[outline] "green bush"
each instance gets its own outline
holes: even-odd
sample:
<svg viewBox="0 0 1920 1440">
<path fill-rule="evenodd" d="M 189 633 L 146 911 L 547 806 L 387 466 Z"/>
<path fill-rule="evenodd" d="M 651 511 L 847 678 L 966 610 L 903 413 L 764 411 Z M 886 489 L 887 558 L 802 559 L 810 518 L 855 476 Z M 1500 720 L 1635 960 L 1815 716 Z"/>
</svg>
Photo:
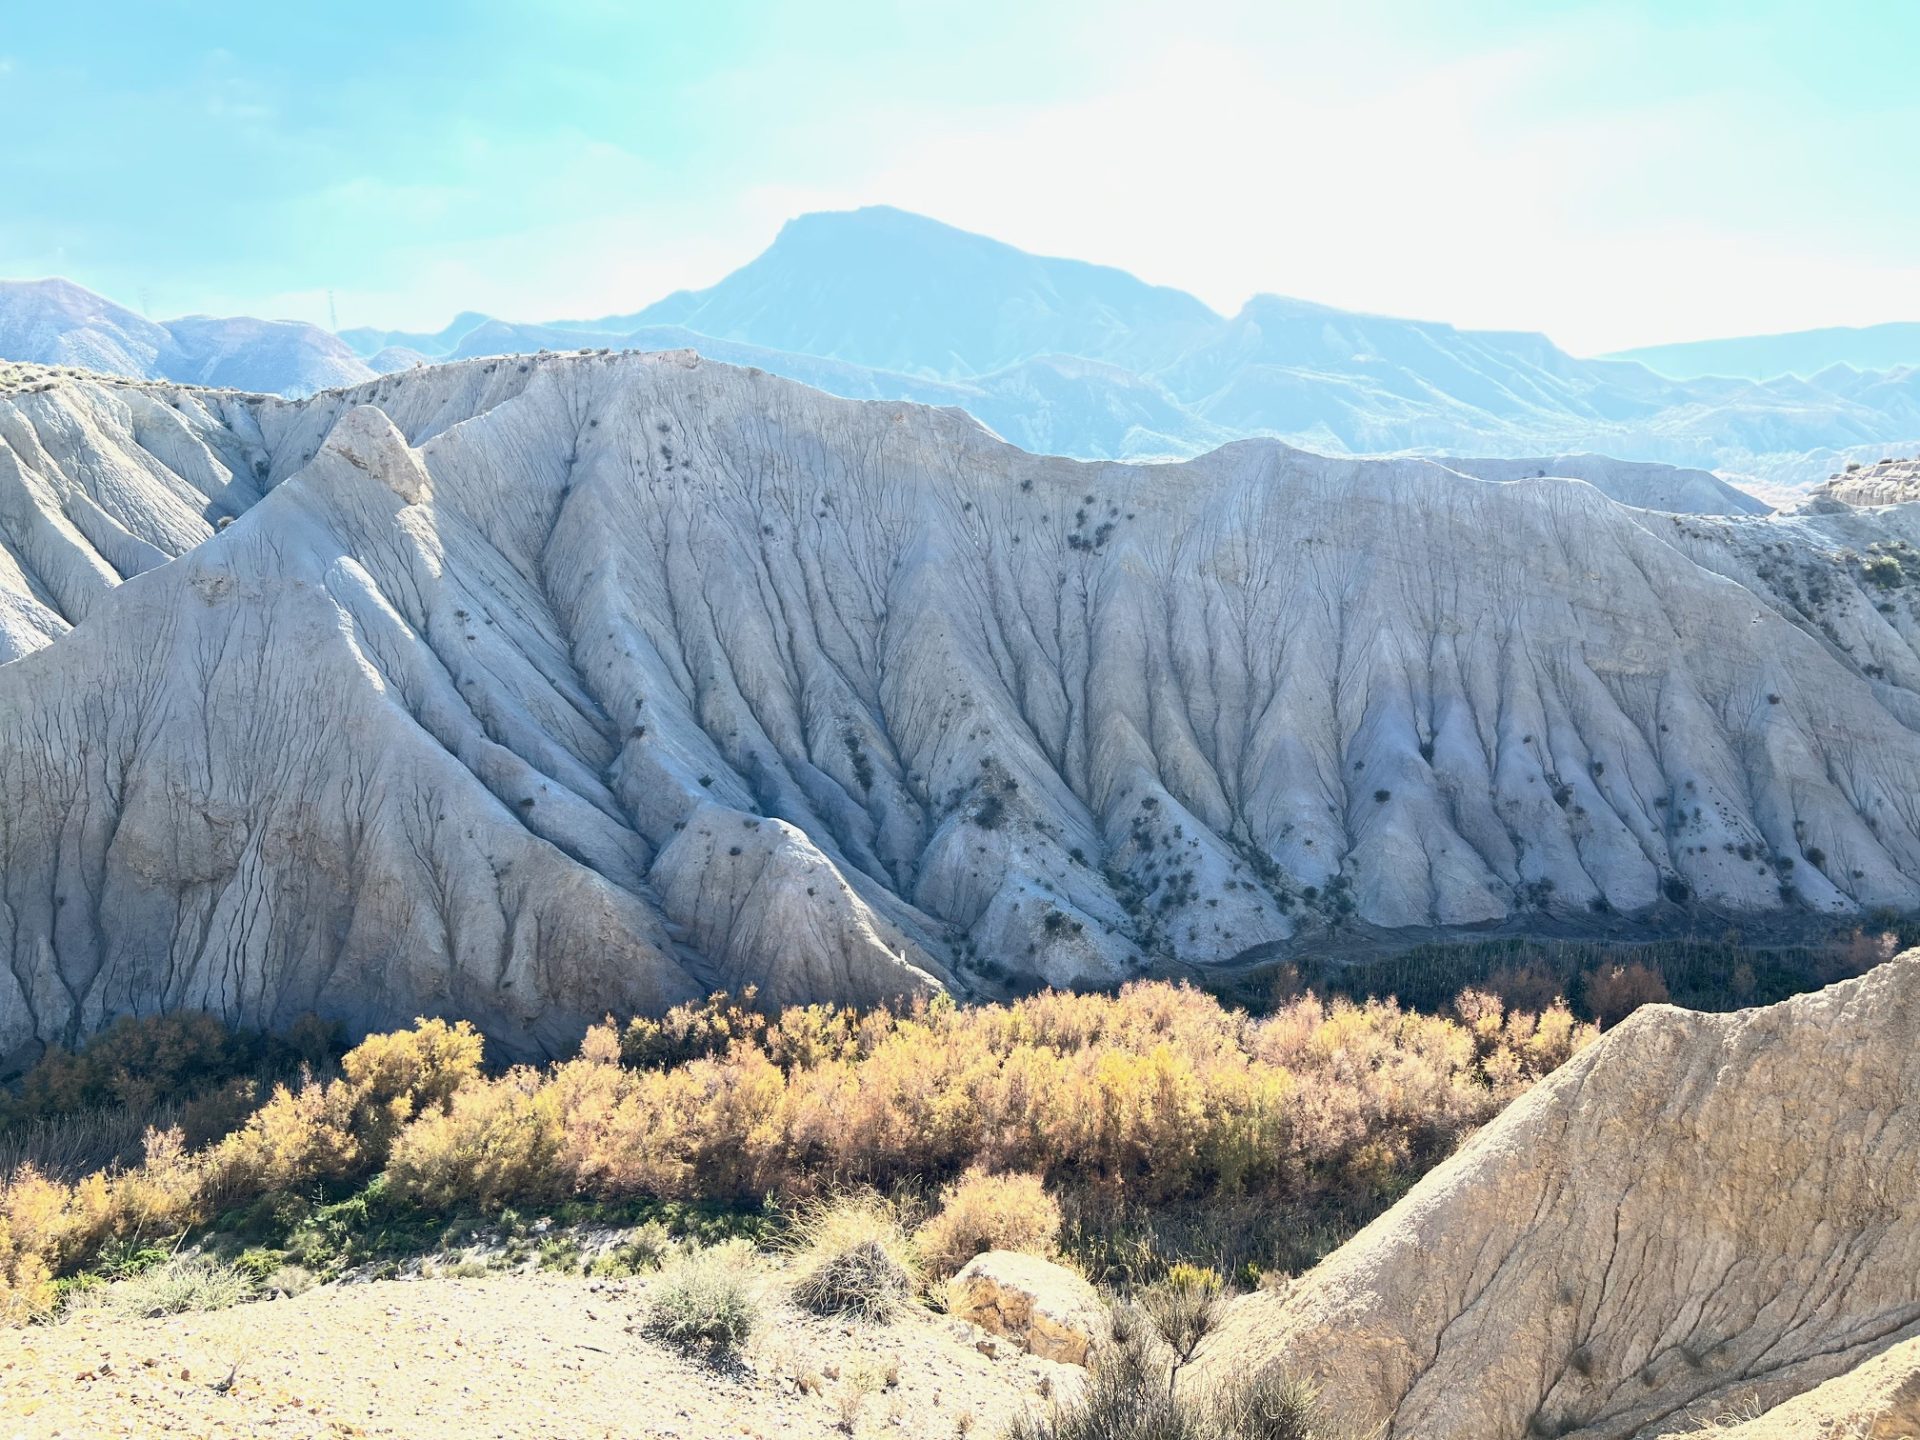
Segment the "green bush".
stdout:
<svg viewBox="0 0 1920 1440">
<path fill-rule="evenodd" d="M 678 1248 L 668 1225 L 656 1219 L 647 1221 L 633 1229 L 625 1240 L 595 1258 L 589 1266 L 589 1273 L 600 1278 L 622 1278 L 658 1269 Z"/>
<path fill-rule="evenodd" d="M 744 1346 L 761 1321 L 761 1306 L 749 1267 L 750 1247 L 741 1242 L 729 1243 L 685 1254 L 666 1264 L 644 1300 L 642 1329 L 650 1336 L 676 1345 L 706 1348 L 717 1353 L 731 1353 Z"/>
<path fill-rule="evenodd" d="M 106 1285 L 88 1289 L 69 1303 L 68 1314 L 80 1309 L 99 1310 L 119 1317 L 152 1318 L 184 1313 L 224 1309 L 253 1297 L 255 1282 L 242 1269 L 204 1255 L 180 1255 Z"/>
</svg>

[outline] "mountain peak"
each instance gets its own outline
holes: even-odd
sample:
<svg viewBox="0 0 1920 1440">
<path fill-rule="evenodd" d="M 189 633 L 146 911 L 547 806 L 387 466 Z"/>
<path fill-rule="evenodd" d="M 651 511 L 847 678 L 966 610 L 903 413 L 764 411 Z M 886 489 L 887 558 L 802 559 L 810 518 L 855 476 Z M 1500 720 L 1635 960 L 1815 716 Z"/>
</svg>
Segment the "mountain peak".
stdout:
<svg viewBox="0 0 1920 1440">
<path fill-rule="evenodd" d="M 874 205 L 851 210 L 811 212 L 786 223 L 766 252 L 710 289 L 674 295 L 636 316 L 637 325 L 675 324 L 705 335 L 924 377 L 953 379 L 984 375 L 1044 354 L 1070 355 L 1149 371 L 1167 363 L 1220 319 L 1200 301 L 1184 292 L 1148 284 L 1123 271 L 1078 261 L 1044 257 L 894 206 Z"/>
</svg>

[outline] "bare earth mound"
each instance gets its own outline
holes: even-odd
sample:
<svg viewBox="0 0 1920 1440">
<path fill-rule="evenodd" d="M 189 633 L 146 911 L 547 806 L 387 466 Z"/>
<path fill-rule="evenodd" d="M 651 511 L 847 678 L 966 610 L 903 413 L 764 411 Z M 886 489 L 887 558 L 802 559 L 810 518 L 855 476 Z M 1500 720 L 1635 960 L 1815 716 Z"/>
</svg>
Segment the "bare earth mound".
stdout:
<svg viewBox="0 0 1920 1440">
<path fill-rule="evenodd" d="M 1913 1188 L 1920 1147 L 1920 952 L 1911 952 L 1862 978 L 1768 1008 L 1715 1017 L 1661 1006 L 1643 1009 L 1512 1107 L 1392 1209 L 1286 1294 L 1245 1299 L 1206 1354 L 1214 1376 L 1274 1357 L 1325 1382 L 1334 1412 L 1409 1440 L 1515 1440 L 1534 1434 L 1617 1440 L 1683 1432 L 1728 1410 L 1763 1410 L 1840 1374 L 1920 1331 L 1920 1211 Z"/>
</svg>

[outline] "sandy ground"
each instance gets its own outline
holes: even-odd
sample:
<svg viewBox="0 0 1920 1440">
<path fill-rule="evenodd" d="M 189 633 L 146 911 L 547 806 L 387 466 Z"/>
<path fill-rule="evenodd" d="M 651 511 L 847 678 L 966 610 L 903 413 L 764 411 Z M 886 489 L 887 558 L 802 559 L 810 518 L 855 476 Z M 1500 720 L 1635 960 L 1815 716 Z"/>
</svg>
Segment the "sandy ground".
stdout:
<svg viewBox="0 0 1920 1440">
<path fill-rule="evenodd" d="M 413 1440 L 653 1440 L 704 1440 L 708 1437 L 997 1436 L 1014 1415 L 1078 1384 L 1080 1372 L 1019 1353 L 961 1322 L 919 1310 L 886 1327 L 822 1320 L 779 1306 L 737 1363 L 717 1367 L 638 1334 L 645 1280 L 598 1281 L 546 1274 L 339 1285 L 208 1314 L 132 1321 L 84 1312 L 61 1324 L 0 1332 L 0 1440 L 91 1440 L 108 1436 L 293 1437 L 395 1436 Z M 842 1428 L 843 1402 L 853 1408 L 851 1428 Z"/>
</svg>

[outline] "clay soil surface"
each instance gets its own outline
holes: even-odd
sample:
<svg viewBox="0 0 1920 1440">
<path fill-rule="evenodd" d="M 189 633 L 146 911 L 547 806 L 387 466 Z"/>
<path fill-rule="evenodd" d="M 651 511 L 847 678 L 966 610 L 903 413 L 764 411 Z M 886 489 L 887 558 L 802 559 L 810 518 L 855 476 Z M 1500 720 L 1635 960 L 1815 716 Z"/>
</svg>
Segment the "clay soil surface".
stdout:
<svg viewBox="0 0 1920 1440">
<path fill-rule="evenodd" d="M 62 1323 L 0 1332 L 0 1440 L 99 1440 L 103 1437 L 403 1437 L 407 1440 L 666 1440 L 704 1440 L 708 1437 L 996 1436 L 1015 1415 L 1079 1383 L 1079 1371 L 1029 1357 L 959 1321 L 919 1309 L 888 1326 L 874 1326 L 805 1316 L 778 1302 L 777 1279 L 768 1277 L 769 1318 L 737 1360 L 720 1363 L 661 1344 L 639 1333 L 646 1280 L 605 1281 L 539 1274 L 336 1285 L 211 1313 L 133 1320 L 83 1312 Z"/>
</svg>

